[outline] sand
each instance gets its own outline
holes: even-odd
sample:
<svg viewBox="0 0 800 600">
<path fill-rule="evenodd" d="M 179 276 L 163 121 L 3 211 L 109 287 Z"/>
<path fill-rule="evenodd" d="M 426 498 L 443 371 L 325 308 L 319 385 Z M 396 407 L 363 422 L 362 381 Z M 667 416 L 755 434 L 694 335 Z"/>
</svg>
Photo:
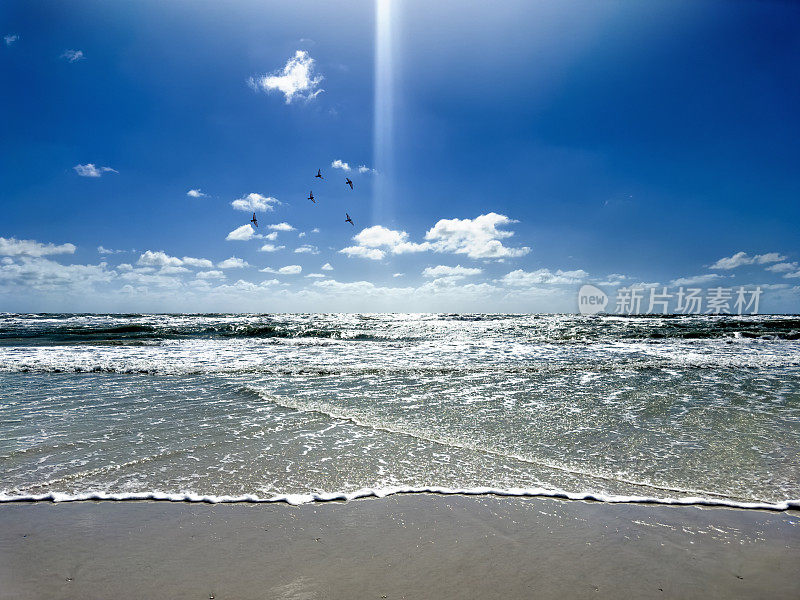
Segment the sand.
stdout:
<svg viewBox="0 0 800 600">
<path fill-rule="evenodd" d="M 597 503 L 530 498 L 439 496 L 418 494 L 338 503 L 312 504 L 296 507 L 283 504 L 202 504 L 151 502 L 20 503 L 0 505 L 0 598 L 126 598 L 305 599 L 328 598 L 727 598 L 800 598 L 800 513 L 764 511 Z"/>
</svg>

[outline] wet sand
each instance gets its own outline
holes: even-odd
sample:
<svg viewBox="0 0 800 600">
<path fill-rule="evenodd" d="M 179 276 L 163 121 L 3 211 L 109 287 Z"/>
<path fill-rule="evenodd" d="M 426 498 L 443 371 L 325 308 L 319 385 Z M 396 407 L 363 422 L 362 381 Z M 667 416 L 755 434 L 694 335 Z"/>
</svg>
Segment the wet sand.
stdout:
<svg viewBox="0 0 800 600">
<path fill-rule="evenodd" d="M 800 514 L 691 507 L 620 505 L 532 498 L 440 496 L 421 494 L 294 507 L 283 504 L 199 504 L 156 502 L 21 503 L 0 505 L 0 598 L 165 598 L 306 599 L 329 598 L 800 598 Z"/>
</svg>

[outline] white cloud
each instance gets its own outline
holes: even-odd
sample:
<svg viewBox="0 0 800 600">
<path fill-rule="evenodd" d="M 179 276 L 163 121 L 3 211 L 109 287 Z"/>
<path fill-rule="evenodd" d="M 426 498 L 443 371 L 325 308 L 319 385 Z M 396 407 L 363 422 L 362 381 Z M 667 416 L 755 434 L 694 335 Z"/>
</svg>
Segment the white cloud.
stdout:
<svg viewBox="0 0 800 600">
<path fill-rule="evenodd" d="M 277 231 L 293 231 L 296 229 L 289 224 L 285 222 L 280 223 L 267 225 L 269 229 Z"/>
<path fill-rule="evenodd" d="M 96 248 L 99 254 L 108 255 L 113 254 L 122 253 L 126 252 L 126 250 L 114 249 L 105 248 L 104 246 L 100 245 Z"/>
<path fill-rule="evenodd" d="M 257 193 L 250 193 L 243 197 L 235 200 L 230 204 L 235 210 L 239 210 L 247 212 L 266 211 L 273 211 L 273 204 L 280 204 L 276 198 L 270 197 L 266 197 Z"/>
<path fill-rule="evenodd" d="M 426 233 L 425 239 L 432 243 L 433 249 L 438 252 L 450 252 L 458 254 L 465 254 L 471 258 L 482 259 L 497 259 L 519 257 L 531 252 L 529 247 L 513 248 L 505 247 L 500 240 L 513 236 L 513 232 L 498 230 L 496 227 L 516 222 L 505 216 L 493 212 L 470 219 L 443 219 L 437 222 L 435 226 Z"/>
<path fill-rule="evenodd" d="M 716 269 L 729 270 L 740 266 L 754 264 L 767 264 L 782 261 L 787 258 L 776 252 L 772 252 L 759 255 L 751 256 L 744 252 L 738 252 L 731 256 L 719 259 L 717 262 L 710 266 L 711 269 Z"/>
<path fill-rule="evenodd" d="M 304 276 L 307 278 L 323 278 L 327 277 L 326 275 L 319 273 L 310 273 Z"/>
<path fill-rule="evenodd" d="M 207 271 L 199 271 L 196 275 L 197 278 L 202 280 L 217 279 L 224 279 L 225 275 L 222 271 L 216 270 L 211 270 Z"/>
<path fill-rule="evenodd" d="M 716 280 L 722 277 L 718 274 L 710 273 L 712 274 L 706 274 L 681 278 L 677 278 L 670 283 L 675 286 L 694 285 L 702 285 Z"/>
<path fill-rule="evenodd" d="M 9 291 L 15 288 L 36 290 L 42 292 L 57 292 L 61 293 L 68 291 L 81 295 L 85 295 L 91 291 L 93 284 L 109 282 L 117 276 L 113 270 L 109 270 L 105 262 L 95 265 L 83 265 L 79 264 L 63 265 L 52 260 L 38 256 L 20 256 L 17 261 L 5 262 L 0 267 L 0 291 Z"/>
<path fill-rule="evenodd" d="M 183 256 L 182 261 L 183 265 L 191 267 L 200 268 L 211 268 L 213 265 L 212 261 L 207 259 L 202 258 L 198 258 Z"/>
<path fill-rule="evenodd" d="M 797 262 L 782 262 L 780 263 L 774 264 L 766 268 L 766 270 L 777 273 L 780 273 L 797 270 L 800 267 Z"/>
<path fill-rule="evenodd" d="M 459 266 L 454 267 L 442 265 L 437 265 L 439 266 L 425 268 L 422 273 L 423 277 L 430 278 L 448 277 L 455 279 L 460 279 L 469 276 L 477 275 L 483 272 L 478 268 L 470 268 Z"/>
<path fill-rule="evenodd" d="M 237 257 L 231 257 L 218 263 L 217 262 L 217 267 L 221 269 L 244 268 L 250 266 L 247 262 Z"/>
<path fill-rule="evenodd" d="M 65 59 L 69 62 L 72 63 L 76 62 L 85 58 L 83 51 L 79 50 L 66 50 L 60 57 Z"/>
<path fill-rule="evenodd" d="M 403 277 L 404 275 L 404 273 L 394 273 L 393 276 L 393 278 Z"/>
<path fill-rule="evenodd" d="M 273 244 L 269 243 L 265 243 L 260 249 L 260 251 L 265 252 L 274 252 L 279 251 L 286 248 L 284 247 L 286 246 L 277 246 Z"/>
<path fill-rule="evenodd" d="M 32 240 L 18 240 L 14 238 L 6 238 L 0 237 L 0 256 L 13 256 L 24 255 L 34 257 L 39 257 L 47 255 L 66 254 L 75 254 L 76 246 L 70 243 L 55 245 L 51 243 L 45 244 Z"/>
<path fill-rule="evenodd" d="M 306 244 L 295 249 L 294 252 L 297 253 L 302 253 L 319 254 L 319 249 L 315 246 Z"/>
<path fill-rule="evenodd" d="M 184 267 L 206 268 L 210 268 L 214 265 L 210 260 L 201 258 L 187 257 L 180 258 L 168 255 L 162 251 L 152 251 L 148 250 L 141 255 L 137 262 L 138 265 L 146 267 L 160 267 L 164 273 L 166 269 L 170 269 L 169 272 L 173 273 L 189 271 Z"/>
<path fill-rule="evenodd" d="M 322 265 L 321 270 L 327 271 L 331 271 L 334 270 L 334 269 L 330 263 L 324 263 L 326 264 Z"/>
<path fill-rule="evenodd" d="M 269 267 L 264 268 L 259 271 L 269 273 L 274 273 L 284 275 L 291 275 L 298 274 L 302 272 L 302 267 L 299 265 L 287 265 L 276 270 Z"/>
<path fill-rule="evenodd" d="M 239 227 L 229 233 L 226 238 L 227 241 L 246 241 L 251 239 L 256 234 L 253 228 L 250 224 L 246 224 Z"/>
<path fill-rule="evenodd" d="M 556 272 L 551 272 L 548 268 L 543 268 L 532 272 L 528 272 L 518 269 L 510 272 L 503 276 L 499 281 L 506 285 L 516 287 L 527 287 L 538 284 L 576 284 L 582 282 L 589 274 L 581 269 L 570 271 L 557 270 Z"/>
<path fill-rule="evenodd" d="M 118 173 L 118 171 L 109 167 L 96 167 L 93 163 L 88 163 L 84 165 L 79 164 L 73 167 L 73 168 L 79 176 L 86 177 L 92 177 L 97 178 L 101 177 L 103 173 Z"/>
<path fill-rule="evenodd" d="M 408 234 L 403 231 L 392 230 L 379 225 L 366 228 L 352 238 L 358 244 L 339 251 L 351 257 L 359 257 L 380 260 L 388 253 L 400 254 L 425 251 L 446 252 L 460 254 L 465 254 L 471 258 L 500 260 L 507 258 L 522 256 L 530 251 L 528 247 L 508 248 L 499 240 L 513 236 L 513 232 L 498 230 L 497 226 L 515 222 L 505 216 L 494 213 L 490 213 L 471 219 L 459 219 L 441 220 L 425 234 L 426 242 L 418 243 L 408 241 Z"/>
<path fill-rule="evenodd" d="M 145 266 L 155 266 L 159 267 L 174 266 L 181 266 L 183 263 L 181 259 L 176 257 L 170 256 L 162 251 L 152 251 L 148 250 L 143 253 L 138 260 L 137 264 Z"/>
<path fill-rule="evenodd" d="M 307 100 L 313 99 L 324 90 L 317 88 L 324 77 L 314 75 L 314 61 L 306 51 L 298 50 L 293 57 L 289 59 L 283 68 L 273 74 L 249 78 L 249 85 L 254 89 L 269 92 L 276 90 L 284 94 L 286 103 L 290 104 L 294 99 L 299 98 Z"/>
<path fill-rule="evenodd" d="M 369 248 L 362 246 L 353 246 L 341 249 L 339 252 L 351 257 L 356 257 L 365 258 L 373 260 L 380 260 L 384 258 L 385 252 L 379 249 L 373 248 Z"/>
<path fill-rule="evenodd" d="M 14 34 L 8 34 L 4 36 L 5 45 L 10 46 L 17 41 L 18 41 L 19 37 L 18 35 Z"/>
<path fill-rule="evenodd" d="M 345 171 L 350 171 L 351 169 L 348 163 L 344 162 L 340 159 L 336 159 L 331 163 L 331 167 L 344 170 Z"/>
<path fill-rule="evenodd" d="M 316 227 L 311 230 L 311 233 L 318 233 L 320 232 L 319 228 L 316 228 Z"/>
<path fill-rule="evenodd" d="M 363 174 L 364 173 L 376 172 L 372 168 L 368 167 L 365 165 L 360 165 L 358 168 L 358 172 Z"/>
<path fill-rule="evenodd" d="M 279 233 L 275 231 L 271 232 L 271 233 L 263 235 L 263 238 L 268 240 L 273 241 L 277 240 L 278 234 Z"/>
<path fill-rule="evenodd" d="M 187 196 L 189 196 L 194 198 L 198 198 L 208 196 L 199 189 L 191 189 L 187 192 Z"/>
</svg>

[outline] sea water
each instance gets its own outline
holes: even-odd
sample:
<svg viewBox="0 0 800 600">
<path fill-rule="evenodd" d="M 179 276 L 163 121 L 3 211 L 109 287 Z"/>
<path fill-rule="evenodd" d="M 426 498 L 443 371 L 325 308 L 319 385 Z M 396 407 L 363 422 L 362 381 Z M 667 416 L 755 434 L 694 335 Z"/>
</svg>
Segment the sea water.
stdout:
<svg viewBox="0 0 800 600">
<path fill-rule="evenodd" d="M 615 316 L 456 314 L 144 315 L 0 314 L 0 501 L 29 499 L 136 498 L 217 501 L 310 501 L 416 491 L 542 495 L 603 500 L 714 504 L 782 509 L 800 506 L 800 320 L 797 316 Z"/>
</svg>

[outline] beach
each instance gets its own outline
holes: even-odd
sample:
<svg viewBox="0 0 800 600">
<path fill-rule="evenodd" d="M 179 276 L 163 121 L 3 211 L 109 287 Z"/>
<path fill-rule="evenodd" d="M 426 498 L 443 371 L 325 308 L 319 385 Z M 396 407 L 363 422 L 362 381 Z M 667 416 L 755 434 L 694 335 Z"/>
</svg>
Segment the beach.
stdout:
<svg viewBox="0 0 800 600">
<path fill-rule="evenodd" d="M 478 497 L 407 494 L 384 498 L 290 506 L 285 504 L 217 504 L 153 502 L 8 503 L 0 508 L 0 598 L 272 598 L 279 599 L 366 598 L 800 598 L 800 513 L 714 508 L 611 504 L 536 498 Z"/>
</svg>

